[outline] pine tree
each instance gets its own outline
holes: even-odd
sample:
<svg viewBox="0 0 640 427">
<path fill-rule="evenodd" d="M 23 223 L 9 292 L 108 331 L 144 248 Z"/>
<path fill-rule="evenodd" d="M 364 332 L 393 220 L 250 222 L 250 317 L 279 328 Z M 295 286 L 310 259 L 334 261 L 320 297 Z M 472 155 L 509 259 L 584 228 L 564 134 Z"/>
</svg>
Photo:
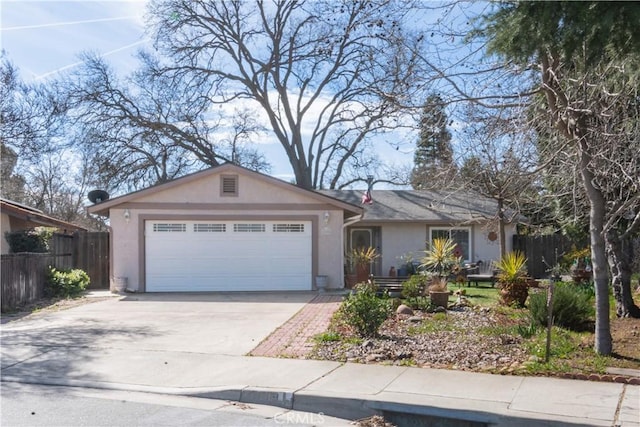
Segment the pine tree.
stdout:
<svg viewBox="0 0 640 427">
<path fill-rule="evenodd" d="M 414 166 L 411 177 L 411 184 L 414 189 L 438 188 L 445 184 L 451 176 L 454 164 L 451 143 L 451 134 L 446 127 L 448 119 L 442 98 L 437 94 L 431 94 L 427 99 L 424 106 L 420 124 L 420 134 L 414 156 Z"/>
</svg>

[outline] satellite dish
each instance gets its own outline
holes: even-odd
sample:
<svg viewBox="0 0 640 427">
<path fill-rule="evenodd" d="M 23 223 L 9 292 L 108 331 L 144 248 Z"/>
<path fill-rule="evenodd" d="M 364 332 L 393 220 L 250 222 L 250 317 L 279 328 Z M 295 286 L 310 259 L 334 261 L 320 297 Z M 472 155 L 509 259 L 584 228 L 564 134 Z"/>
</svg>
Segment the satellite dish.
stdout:
<svg viewBox="0 0 640 427">
<path fill-rule="evenodd" d="M 99 190 L 93 190 L 88 193 L 88 199 L 94 204 L 103 202 L 109 199 L 109 195 L 106 191 L 97 189 Z"/>
</svg>

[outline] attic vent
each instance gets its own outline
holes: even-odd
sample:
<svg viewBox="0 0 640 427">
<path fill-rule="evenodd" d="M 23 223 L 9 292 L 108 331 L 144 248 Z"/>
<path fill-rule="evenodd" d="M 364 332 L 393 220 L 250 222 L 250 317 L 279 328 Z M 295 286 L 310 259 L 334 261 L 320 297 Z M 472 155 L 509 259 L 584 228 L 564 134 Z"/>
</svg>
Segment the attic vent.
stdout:
<svg viewBox="0 0 640 427">
<path fill-rule="evenodd" d="M 222 175 L 221 178 L 221 196 L 238 196 L 238 175 Z"/>
</svg>

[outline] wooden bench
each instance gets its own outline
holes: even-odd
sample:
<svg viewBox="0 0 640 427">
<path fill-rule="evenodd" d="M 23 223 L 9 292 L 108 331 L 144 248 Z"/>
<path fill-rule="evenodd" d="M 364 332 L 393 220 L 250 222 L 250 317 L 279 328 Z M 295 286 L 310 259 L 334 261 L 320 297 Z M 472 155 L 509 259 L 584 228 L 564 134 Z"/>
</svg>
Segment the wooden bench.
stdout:
<svg viewBox="0 0 640 427">
<path fill-rule="evenodd" d="M 409 277 L 400 277 L 378 276 L 374 276 L 374 282 L 377 288 L 378 293 L 382 294 L 386 290 L 390 296 L 400 296 L 402 289 L 402 285 Z"/>
<path fill-rule="evenodd" d="M 477 288 L 480 282 L 490 282 L 493 288 L 495 285 L 496 279 L 496 275 L 494 274 L 468 274 L 467 277 L 468 287 L 470 287 L 472 282 L 474 282 Z"/>
</svg>

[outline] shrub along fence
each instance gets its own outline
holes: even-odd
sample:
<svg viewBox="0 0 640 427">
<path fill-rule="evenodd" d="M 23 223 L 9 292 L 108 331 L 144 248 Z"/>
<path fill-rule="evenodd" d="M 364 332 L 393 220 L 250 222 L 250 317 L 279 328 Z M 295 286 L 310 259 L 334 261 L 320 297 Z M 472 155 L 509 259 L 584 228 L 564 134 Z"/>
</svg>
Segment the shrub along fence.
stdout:
<svg viewBox="0 0 640 427">
<path fill-rule="evenodd" d="M 46 282 L 49 266 L 58 265 L 62 268 L 66 265 L 70 264 L 71 256 L 57 255 L 45 253 L 20 253 L 16 254 L 3 254 L 1 258 L 1 306 L 2 312 L 12 311 L 21 305 L 35 301 L 44 296 L 44 286 Z"/>
<path fill-rule="evenodd" d="M 91 280 L 88 289 L 109 289 L 109 234 L 105 232 L 86 232 L 82 231 L 69 235 L 55 234 L 51 240 L 49 253 L 32 253 L 2 254 L 1 259 L 1 274 L 0 278 L 1 308 L 2 312 L 11 311 L 22 305 L 38 300 L 44 296 L 44 288 L 49 270 L 49 265 L 58 269 L 78 268 L 87 272 Z"/>
</svg>

